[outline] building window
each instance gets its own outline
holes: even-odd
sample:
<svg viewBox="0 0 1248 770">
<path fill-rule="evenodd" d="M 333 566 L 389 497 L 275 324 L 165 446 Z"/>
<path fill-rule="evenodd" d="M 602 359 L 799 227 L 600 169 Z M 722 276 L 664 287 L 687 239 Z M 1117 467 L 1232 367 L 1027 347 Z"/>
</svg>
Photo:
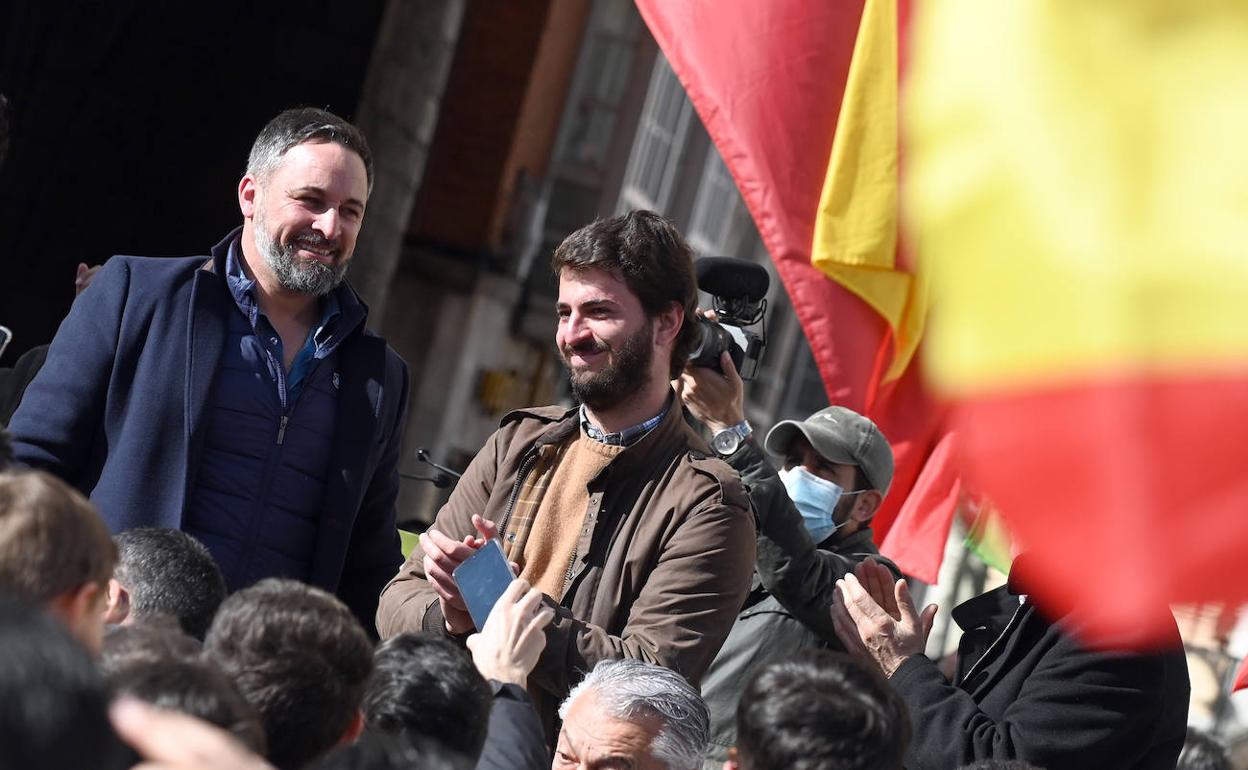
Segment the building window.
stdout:
<svg viewBox="0 0 1248 770">
<path fill-rule="evenodd" d="M 744 208 L 740 195 L 730 174 L 720 155 L 712 145 L 708 148 L 693 208 L 688 240 L 695 252 L 702 256 L 736 256 Z"/>
<path fill-rule="evenodd" d="M 636 209 L 648 209 L 661 212 L 668 208 L 680 159 L 693 114 L 692 106 L 668 62 L 662 55 L 657 55 L 625 175 L 617 210 L 619 214 Z"/>
<path fill-rule="evenodd" d="M 641 21 L 632 3 L 621 0 L 596 3 L 588 27 L 587 39 L 578 64 L 573 91 L 576 95 L 566 113 L 564 129 L 557 155 L 557 163 L 565 175 L 575 176 L 582 182 L 600 183 L 615 132 L 621 104 L 627 90 L 638 44 Z"/>
</svg>

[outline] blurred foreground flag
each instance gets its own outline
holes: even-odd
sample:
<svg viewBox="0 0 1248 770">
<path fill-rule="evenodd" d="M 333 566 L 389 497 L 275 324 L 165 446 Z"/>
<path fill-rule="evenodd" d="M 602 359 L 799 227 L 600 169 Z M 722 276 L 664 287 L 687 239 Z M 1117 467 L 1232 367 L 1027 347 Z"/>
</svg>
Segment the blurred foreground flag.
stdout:
<svg viewBox="0 0 1248 770">
<path fill-rule="evenodd" d="M 940 415 L 922 387 L 914 360 L 923 320 L 912 270 L 898 248 L 898 85 L 902 36 L 909 0 L 815 2 L 805 0 L 637 0 L 639 10 L 689 96 L 741 192 L 796 310 L 831 401 L 872 417 L 891 442 L 897 463 L 893 486 L 872 527 L 883 551 L 908 573 L 930 582 L 935 581 L 959 489 Z"/>
<path fill-rule="evenodd" d="M 1231 691 L 1236 692 L 1248 688 L 1248 657 L 1240 662 L 1236 669 L 1233 679 Z"/>
<path fill-rule="evenodd" d="M 1248 598 L 1248 4 L 1238 0 L 1057 0 L 987 3 L 976 0 L 944 0 L 916 6 L 909 88 L 906 94 L 907 214 L 933 297 L 924 350 L 932 384 L 954 403 L 968 480 L 1000 508 L 1020 546 L 1036 555 L 1029 585 L 1041 603 L 1094 602 L 1097 633 L 1154 632 L 1152 608 L 1163 602 L 1242 601 Z"/>
</svg>

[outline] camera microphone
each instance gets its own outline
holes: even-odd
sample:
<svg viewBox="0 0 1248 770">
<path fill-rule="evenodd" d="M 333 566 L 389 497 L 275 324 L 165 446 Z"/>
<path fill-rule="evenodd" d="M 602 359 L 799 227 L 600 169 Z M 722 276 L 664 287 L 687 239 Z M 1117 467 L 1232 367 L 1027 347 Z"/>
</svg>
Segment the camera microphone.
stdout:
<svg viewBox="0 0 1248 770">
<path fill-rule="evenodd" d="M 719 369 L 721 354 L 726 351 L 731 355 L 733 363 L 743 379 L 752 379 L 756 374 L 766 342 L 764 329 L 760 336 L 743 328 L 763 321 L 770 278 L 765 268 L 747 260 L 725 257 L 705 257 L 694 262 L 699 289 L 713 296 L 717 322 L 703 317 L 698 318 L 699 340 L 689 355 L 689 365 Z"/>
<path fill-rule="evenodd" d="M 698 288 L 713 296 L 742 298 L 754 303 L 761 300 L 767 295 L 770 283 L 770 276 L 764 267 L 749 261 L 727 257 L 704 257 L 695 261 L 695 266 Z"/>
</svg>

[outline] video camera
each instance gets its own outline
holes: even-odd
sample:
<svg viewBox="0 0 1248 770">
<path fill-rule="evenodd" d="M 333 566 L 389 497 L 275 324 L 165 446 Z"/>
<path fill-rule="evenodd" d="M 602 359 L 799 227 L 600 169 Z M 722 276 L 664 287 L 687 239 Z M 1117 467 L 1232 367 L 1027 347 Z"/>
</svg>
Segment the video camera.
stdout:
<svg viewBox="0 0 1248 770">
<path fill-rule="evenodd" d="M 720 357 L 723 351 L 728 350 L 742 379 L 750 380 L 755 377 L 766 345 L 765 324 L 757 335 L 743 328 L 762 322 L 766 308 L 766 295 L 770 282 L 769 274 L 762 266 L 747 260 L 724 257 L 705 257 L 695 261 L 698 288 L 714 297 L 713 307 L 718 317 L 718 324 L 703 317 L 698 319 L 700 335 L 699 342 L 689 356 L 689 365 L 707 367 L 720 370 Z"/>
</svg>

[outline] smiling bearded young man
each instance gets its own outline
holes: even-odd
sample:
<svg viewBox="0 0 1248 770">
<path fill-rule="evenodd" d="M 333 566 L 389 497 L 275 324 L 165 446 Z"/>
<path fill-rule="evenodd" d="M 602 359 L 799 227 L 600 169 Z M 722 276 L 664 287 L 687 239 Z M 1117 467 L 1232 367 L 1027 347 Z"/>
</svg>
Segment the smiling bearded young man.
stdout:
<svg viewBox="0 0 1248 770">
<path fill-rule="evenodd" d="M 293 577 L 336 593 L 371 630 L 380 590 L 402 560 L 395 522 L 397 471 L 409 378 L 403 360 L 365 327 L 367 308 L 344 281 L 373 181 L 371 153 L 359 129 L 323 109 L 291 109 L 270 120 L 254 142 L 237 194 L 243 222 L 205 256 L 169 259 L 117 256 L 110 259 L 72 309 L 51 345 L 46 364 L 30 385 L 10 425 L 18 461 L 54 473 L 89 495 L 114 533 L 142 525 L 180 529 L 203 541 L 221 568 L 231 592 L 267 577 Z"/>
<path fill-rule="evenodd" d="M 672 668 L 696 685 L 726 636 L 749 587 L 754 561 L 754 526 L 747 496 L 736 473 L 710 454 L 705 442 L 685 423 L 670 380 L 682 370 L 697 337 L 696 289 L 691 250 L 671 223 L 655 213 L 640 211 L 591 224 L 567 237 L 554 254 L 552 267 L 560 280 L 555 341 L 581 406 L 524 408 L 508 414 L 473 461 L 416 551 L 383 592 L 377 625 L 383 636 L 422 630 L 463 638 L 474 629 L 451 572 L 489 537 L 499 536 L 507 557 L 520 568 L 520 576 L 542 591 L 556 618 L 547 629 L 547 644 L 527 684 L 552 741 L 556 734 L 556 707 L 581 677 L 601 660 L 632 658 Z"/>
</svg>

